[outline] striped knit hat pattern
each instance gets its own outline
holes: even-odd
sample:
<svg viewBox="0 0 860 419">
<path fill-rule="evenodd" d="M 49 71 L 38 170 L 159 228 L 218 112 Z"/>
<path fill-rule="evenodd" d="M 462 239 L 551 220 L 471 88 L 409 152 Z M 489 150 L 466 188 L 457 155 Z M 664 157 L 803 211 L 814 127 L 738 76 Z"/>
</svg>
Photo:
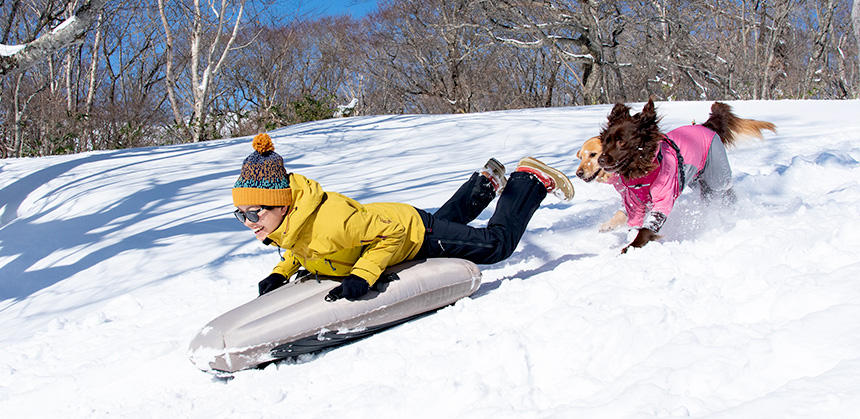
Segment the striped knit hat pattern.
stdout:
<svg viewBox="0 0 860 419">
<path fill-rule="evenodd" d="M 291 192 L 289 188 L 289 177 L 284 166 L 282 157 L 274 151 L 274 146 L 269 135 L 264 132 L 253 137 L 252 146 L 256 150 L 244 160 L 241 173 L 232 190 L 234 206 L 248 205 L 287 206 L 291 205 Z"/>
</svg>

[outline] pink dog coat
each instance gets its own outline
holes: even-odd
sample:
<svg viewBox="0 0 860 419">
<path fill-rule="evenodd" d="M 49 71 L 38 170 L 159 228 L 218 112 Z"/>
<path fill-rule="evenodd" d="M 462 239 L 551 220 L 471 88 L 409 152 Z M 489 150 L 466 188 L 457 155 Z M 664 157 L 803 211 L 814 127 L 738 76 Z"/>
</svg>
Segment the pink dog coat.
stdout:
<svg viewBox="0 0 860 419">
<path fill-rule="evenodd" d="M 688 185 L 701 181 L 714 190 L 727 190 L 731 184 L 731 173 L 723 144 L 718 135 L 713 131 L 701 125 L 691 125 L 677 128 L 666 134 L 667 139 L 662 140 L 654 158 L 658 166 L 643 177 L 632 179 L 626 179 L 617 174 L 609 180 L 621 195 L 628 218 L 628 225 L 635 228 L 646 227 L 657 233 L 671 211 L 677 198 L 681 193 L 685 185 L 681 184 L 681 178 Z M 678 155 L 672 144 L 674 143 L 680 152 L 682 164 L 680 168 Z"/>
</svg>

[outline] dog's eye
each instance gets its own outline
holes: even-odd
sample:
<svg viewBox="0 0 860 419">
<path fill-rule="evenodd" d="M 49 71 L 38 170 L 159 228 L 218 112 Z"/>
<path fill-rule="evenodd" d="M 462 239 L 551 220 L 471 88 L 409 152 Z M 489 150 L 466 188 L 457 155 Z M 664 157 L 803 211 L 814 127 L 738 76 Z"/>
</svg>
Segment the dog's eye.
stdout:
<svg viewBox="0 0 860 419">
<path fill-rule="evenodd" d="M 592 152 L 589 157 L 592 158 L 593 158 L 598 155 L 597 154 L 596 152 Z"/>
</svg>

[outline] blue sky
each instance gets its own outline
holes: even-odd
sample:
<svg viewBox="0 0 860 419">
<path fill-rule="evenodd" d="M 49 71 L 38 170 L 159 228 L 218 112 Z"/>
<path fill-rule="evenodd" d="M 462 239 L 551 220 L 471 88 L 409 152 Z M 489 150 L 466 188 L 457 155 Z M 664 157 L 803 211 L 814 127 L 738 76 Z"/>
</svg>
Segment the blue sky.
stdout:
<svg viewBox="0 0 860 419">
<path fill-rule="evenodd" d="M 346 14 L 354 17 L 359 18 L 375 10 L 377 6 L 377 0 L 300 0 L 288 3 L 293 3 L 292 7 L 298 6 L 301 12 L 314 14 L 327 15 L 342 15 Z M 291 7 L 284 5 L 282 8 Z"/>
</svg>

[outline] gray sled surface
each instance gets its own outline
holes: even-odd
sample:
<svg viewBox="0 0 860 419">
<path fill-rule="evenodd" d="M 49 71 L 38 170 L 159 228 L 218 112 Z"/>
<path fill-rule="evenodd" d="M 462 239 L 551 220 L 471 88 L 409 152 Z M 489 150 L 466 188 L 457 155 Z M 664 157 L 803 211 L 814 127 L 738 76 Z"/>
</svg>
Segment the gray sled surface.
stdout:
<svg viewBox="0 0 860 419">
<path fill-rule="evenodd" d="M 450 304 L 475 292 L 480 285 L 481 273 L 474 263 L 460 259 L 433 259 L 407 262 L 388 268 L 383 275 L 393 279 L 389 282 L 379 283 L 365 297 L 352 301 L 342 299 L 332 302 L 325 301 L 325 295 L 340 283 L 328 277 L 310 275 L 257 298 L 218 317 L 207 324 L 192 341 L 189 348 L 191 360 L 201 369 L 207 371 L 235 372 L 277 359 L 314 351 L 360 338 Z"/>
</svg>

